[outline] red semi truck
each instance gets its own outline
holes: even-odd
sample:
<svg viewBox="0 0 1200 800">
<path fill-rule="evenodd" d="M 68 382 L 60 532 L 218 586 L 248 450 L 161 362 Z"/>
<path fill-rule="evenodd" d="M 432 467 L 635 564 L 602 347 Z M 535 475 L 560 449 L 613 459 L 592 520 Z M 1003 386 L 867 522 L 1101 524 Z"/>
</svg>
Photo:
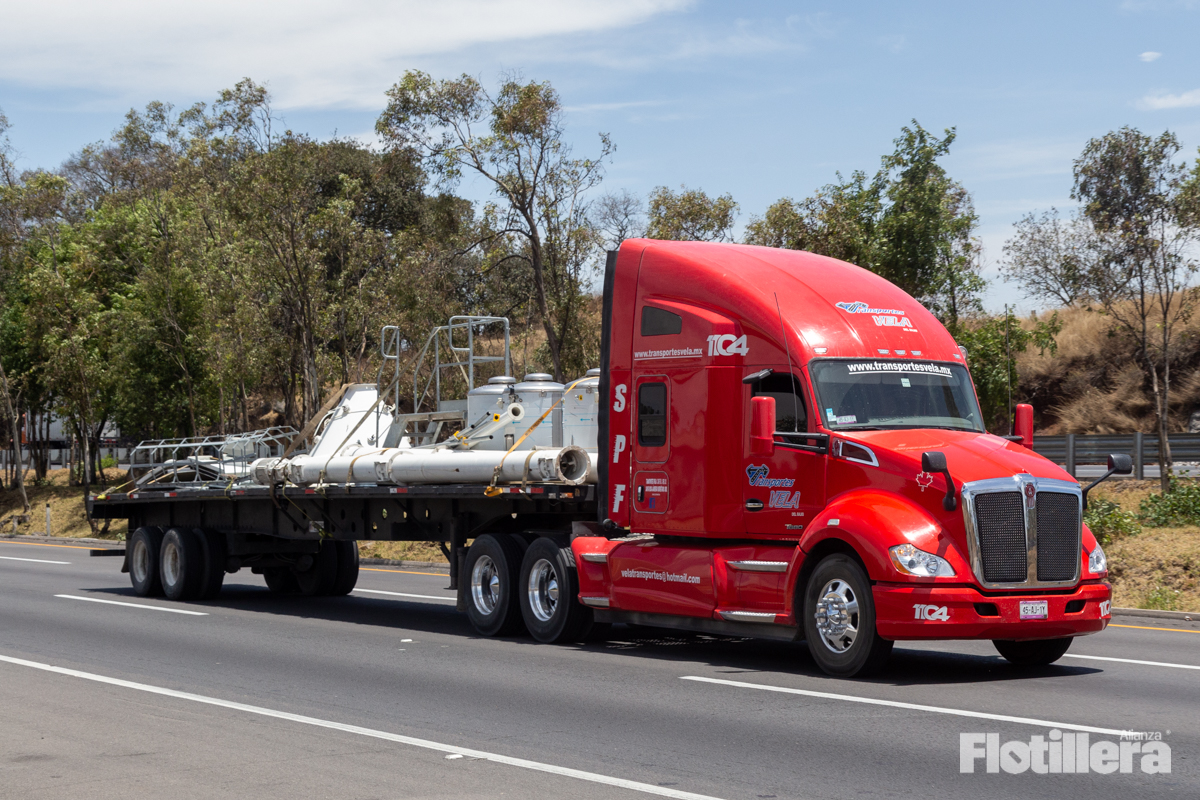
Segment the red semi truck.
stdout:
<svg viewBox="0 0 1200 800">
<path fill-rule="evenodd" d="M 496 636 L 524 629 L 544 643 L 578 639 L 606 624 L 618 623 L 803 641 L 821 670 L 840 676 L 880 669 L 897 640 L 990 639 L 1005 658 L 1021 665 L 1048 664 L 1060 658 L 1074 637 L 1104 630 L 1109 621 L 1111 596 L 1104 553 L 1081 519 L 1088 492 L 1073 477 L 1032 450 L 1032 410 L 1019 409 L 1014 437 L 994 436 L 985 430 L 965 353 L 941 324 L 909 295 L 868 270 L 811 253 L 735 245 L 627 239 L 607 260 L 603 299 L 602 361 L 597 385 L 594 445 L 579 447 L 525 451 L 512 435 L 494 453 L 526 462 L 522 476 L 453 482 L 393 467 L 407 458 L 382 431 L 360 449 L 344 450 L 350 466 L 332 482 L 333 455 L 312 485 L 283 458 L 256 460 L 255 481 L 216 486 L 195 468 L 190 485 L 152 475 L 128 493 L 111 492 L 91 499 L 95 515 L 129 519 L 127 565 L 140 592 L 182 597 L 212 594 L 225 572 L 247 567 L 264 574 L 272 588 L 317 594 L 349 591 L 357 571 L 356 539 L 421 539 L 445 543 L 461 608 L 479 632 Z M 466 432 L 528 423 L 500 418 L 463 421 Z M 454 461 L 456 450 L 431 442 L 416 457 Z M 529 462 L 542 453 L 560 459 L 531 477 Z M 1113 456 L 1109 474 L 1128 471 L 1127 457 Z"/>
</svg>

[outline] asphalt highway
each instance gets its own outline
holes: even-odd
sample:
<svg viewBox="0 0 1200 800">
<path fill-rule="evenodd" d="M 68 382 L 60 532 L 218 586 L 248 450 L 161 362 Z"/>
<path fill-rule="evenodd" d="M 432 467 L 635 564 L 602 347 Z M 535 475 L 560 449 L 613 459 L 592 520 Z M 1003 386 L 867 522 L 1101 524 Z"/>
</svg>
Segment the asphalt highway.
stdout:
<svg viewBox="0 0 1200 800">
<path fill-rule="evenodd" d="M 217 601 L 185 604 L 135 597 L 117 558 L 88 558 L 88 550 L 0 541 L 0 798 L 377 798 L 416 797 L 727 798 L 1084 798 L 1200 797 L 1200 624 L 1174 619 L 1118 617 L 1106 632 L 1076 641 L 1066 657 L 1051 667 L 1022 672 L 1000 659 L 989 642 L 899 643 L 886 673 L 870 680 L 836 680 L 819 673 L 804 645 L 681 635 L 616 626 L 607 641 L 575 646 L 541 646 L 528 638 L 490 639 L 478 637 L 454 608 L 447 577 L 391 568 L 366 568 L 350 597 L 316 599 L 274 596 L 248 571 L 231 576 Z M 960 772 L 960 733 L 997 734 L 999 744 L 1057 738 L 1053 731 L 1125 749 L 1132 772 L 1074 774 L 988 773 L 981 748 L 972 773 Z M 1169 773 L 1146 774 L 1141 755 L 1119 744 L 1122 731 L 1149 732 L 1170 746 Z M 1022 764 L 1019 747 L 1005 765 Z"/>
</svg>

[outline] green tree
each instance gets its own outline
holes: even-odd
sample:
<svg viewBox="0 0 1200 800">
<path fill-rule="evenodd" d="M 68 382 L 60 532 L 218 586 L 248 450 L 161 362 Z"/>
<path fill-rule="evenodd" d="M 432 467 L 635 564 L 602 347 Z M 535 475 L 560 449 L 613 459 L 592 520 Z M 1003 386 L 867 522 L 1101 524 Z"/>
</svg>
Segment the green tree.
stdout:
<svg viewBox="0 0 1200 800">
<path fill-rule="evenodd" d="M 686 241 L 726 242 L 733 241 L 732 228 L 736 221 L 739 206 L 729 194 L 711 198 L 701 190 L 690 190 L 682 186 L 677 194 L 666 187 L 660 186 L 651 192 L 649 199 L 648 221 L 646 234 L 647 238 Z"/>
<path fill-rule="evenodd" d="M 22 237 L 23 221 L 19 209 L 20 182 L 16 172 L 11 145 L 7 135 L 10 124 L 0 109 L 0 307 L 7 308 L 9 304 L 8 289 L 13 280 L 13 270 Z M 23 512 L 27 513 L 30 507 L 24 484 L 23 471 L 20 467 L 20 450 L 18 432 L 18 416 L 14 406 L 12 393 L 4 363 L 7 352 L 0 346 L 0 399 L 5 404 L 3 409 L 13 445 L 13 454 L 18 465 L 15 471 L 15 487 L 21 497 Z"/>
<path fill-rule="evenodd" d="M 614 149 L 607 135 L 600 134 L 600 153 L 595 159 L 575 158 L 566 140 L 561 100 L 550 84 L 506 79 L 493 97 L 476 79 L 465 75 L 455 80 L 435 81 L 425 73 L 410 70 L 388 92 L 389 103 L 375 127 L 392 149 L 419 153 L 428 171 L 446 187 L 453 186 L 466 172 L 484 180 L 501 200 L 492 214 L 494 235 L 478 243 L 491 254 L 491 270 L 514 261 L 525 265 L 530 272 L 537 316 L 542 325 L 554 375 L 561 380 L 564 376 L 563 350 L 578 322 L 575 310 L 587 284 L 583 254 L 593 248 L 596 238 L 585 213 L 587 193 L 601 182 L 604 162 Z M 505 237 L 514 237 L 516 246 L 504 244 Z"/>
<path fill-rule="evenodd" d="M 1020 285 L 1025 296 L 1068 306 L 1076 306 L 1094 300 L 1091 274 L 1104 258 L 1104 240 L 1086 216 L 1073 216 L 1065 220 L 1060 218 L 1056 208 L 1039 216 L 1030 213 L 1014 224 L 1016 234 L 1004 244 L 1005 258 L 1000 267 L 1001 275 Z"/>
<path fill-rule="evenodd" d="M 1062 327 L 1056 313 L 1048 320 L 1031 319 L 1028 325 L 1022 325 L 1020 321 L 1008 314 L 1001 316 L 979 315 L 963 320 L 956 335 L 956 341 L 967 349 L 969 367 L 988 429 L 1003 436 L 1011 433 L 1010 398 L 1018 389 L 1019 381 L 1015 358 L 1016 354 L 1026 352 L 1030 346 L 1036 347 L 1042 352 L 1056 352 L 1055 338 Z"/>
<path fill-rule="evenodd" d="M 1074 166 L 1075 182 L 1072 197 L 1083 202 L 1085 215 L 1105 239 L 1104 256 L 1089 276 L 1092 290 L 1118 330 L 1133 340 L 1154 396 L 1159 446 L 1162 492 L 1169 492 L 1172 461 L 1168 439 L 1172 363 L 1179 357 L 1181 329 L 1194 311 L 1198 295 L 1191 282 L 1198 265 L 1193 255 L 1198 233 L 1186 185 L 1186 166 L 1174 160 L 1181 146 L 1172 132 L 1154 138 L 1128 126 L 1088 142 Z"/>
</svg>

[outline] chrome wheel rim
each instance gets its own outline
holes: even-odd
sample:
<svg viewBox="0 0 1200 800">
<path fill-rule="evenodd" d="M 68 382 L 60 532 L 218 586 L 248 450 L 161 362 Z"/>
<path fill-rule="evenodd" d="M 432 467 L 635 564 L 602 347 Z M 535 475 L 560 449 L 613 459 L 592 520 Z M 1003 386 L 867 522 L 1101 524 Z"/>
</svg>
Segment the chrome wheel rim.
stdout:
<svg viewBox="0 0 1200 800">
<path fill-rule="evenodd" d="M 847 581 L 840 579 L 833 579 L 826 584 L 818 597 L 814 614 L 817 630 L 825 647 L 834 653 L 844 654 L 853 646 L 858 632 L 859 624 L 859 603 L 855 592 Z"/>
<path fill-rule="evenodd" d="M 492 614 L 500 602 L 501 584 L 499 573 L 496 563 L 488 556 L 482 555 L 474 564 L 471 577 L 471 589 L 473 602 L 477 610 L 486 615 Z"/>
<path fill-rule="evenodd" d="M 530 608 L 535 617 L 542 622 L 549 622 L 553 617 L 559 601 L 559 584 L 557 574 L 552 564 L 546 559 L 540 559 L 535 563 L 530 571 L 527 588 L 527 594 Z"/>
<path fill-rule="evenodd" d="M 179 550 L 174 541 L 170 541 L 163 544 L 162 557 L 162 574 L 164 581 L 167 585 L 173 586 L 177 584 L 181 572 L 180 555 Z"/>
<path fill-rule="evenodd" d="M 133 551 L 131 555 L 131 568 L 135 582 L 142 583 L 146 581 L 148 577 L 150 569 L 150 561 L 149 550 L 144 540 L 140 538 L 133 543 Z"/>
</svg>

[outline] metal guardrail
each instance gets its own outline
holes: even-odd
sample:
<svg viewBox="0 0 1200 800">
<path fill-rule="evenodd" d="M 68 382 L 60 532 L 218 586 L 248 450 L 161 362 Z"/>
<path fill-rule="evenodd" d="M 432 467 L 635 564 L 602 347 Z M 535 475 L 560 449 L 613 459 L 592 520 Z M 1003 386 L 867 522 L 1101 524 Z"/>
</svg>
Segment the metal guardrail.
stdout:
<svg viewBox="0 0 1200 800">
<path fill-rule="evenodd" d="M 1124 453 L 1130 455 L 1134 463 L 1134 476 L 1138 479 L 1144 479 L 1144 469 L 1147 464 L 1156 465 L 1159 457 L 1159 438 L 1157 434 L 1132 434 L 1096 435 L 1034 436 L 1034 451 L 1056 463 L 1064 465 L 1068 472 L 1074 474 L 1076 465 L 1083 464 L 1104 464 L 1109 453 Z M 1170 449 L 1173 462 L 1200 462 L 1200 433 L 1176 433 L 1169 436 Z"/>
</svg>

